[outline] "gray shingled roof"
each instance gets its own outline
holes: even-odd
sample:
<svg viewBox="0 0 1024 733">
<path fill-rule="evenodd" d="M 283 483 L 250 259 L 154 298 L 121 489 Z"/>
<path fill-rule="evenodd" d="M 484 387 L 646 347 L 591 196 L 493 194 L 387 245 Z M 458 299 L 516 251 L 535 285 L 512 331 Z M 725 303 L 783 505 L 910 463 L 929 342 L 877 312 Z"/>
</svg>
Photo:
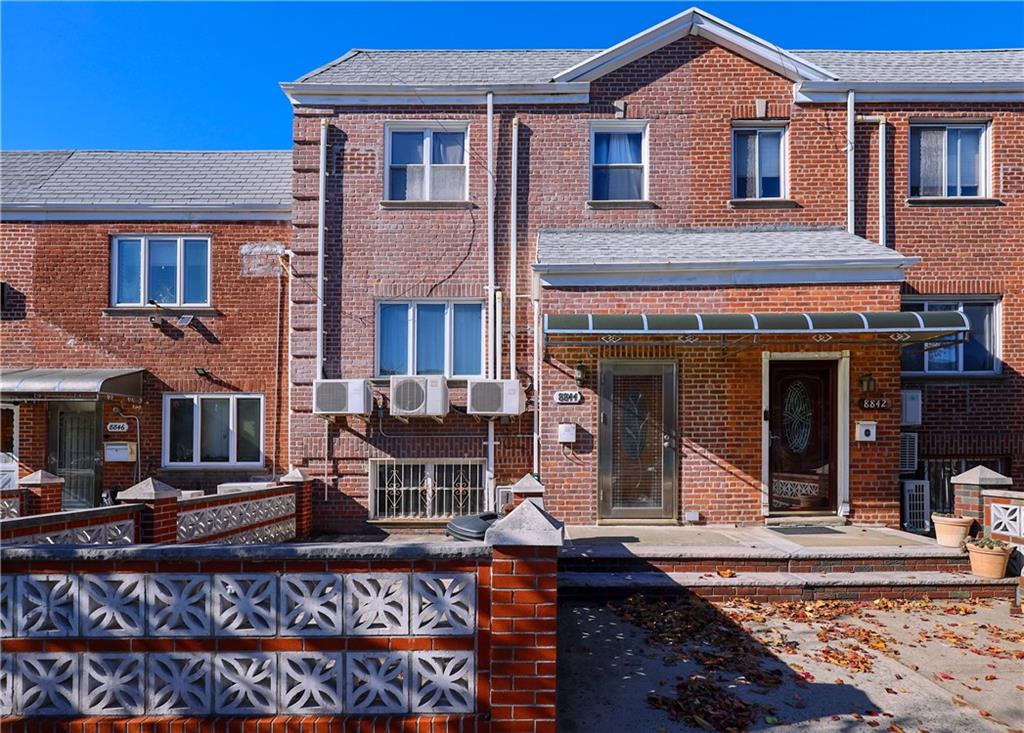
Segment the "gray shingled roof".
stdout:
<svg viewBox="0 0 1024 733">
<path fill-rule="evenodd" d="M 540 230 L 538 237 L 537 263 L 543 265 L 665 264 L 670 265 L 739 262 L 862 260 L 902 260 L 903 256 L 893 250 L 839 229 L 758 228 L 754 229 L 663 229 L 567 228 Z"/>
<path fill-rule="evenodd" d="M 88 151 L 0 151 L 0 200 L 4 204 L 50 204 L 170 205 L 186 207 L 190 205 L 230 205 L 291 206 L 292 151 Z"/>
<path fill-rule="evenodd" d="M 1024 49 L 1003 50 L 897 51 L 863 51 L 799 50 L 792 53 L 833 73 L 842 81 L 865 82 L 944 83 L 997 82 L 1024 82 Z"/>
<path fill-rule="evenodd" d="M 545 83 L 559 73 L 601 52 L 601 50 L 363 50 L 356 49 L 299 79 L 299 83 L 400 85 L 407 84 L 453 85 L 461 84 Z M 1007 50 L 917 51 L 839 51 L 819 50 L 791 51 L 796 55 L 834 74 L 841 81 L 864 82 L 1011 82 L 1024 80 L 1024 49 Z"/>
<path fill-rule="evenodd" d="M 469 84 L 542 83 L 549 82 L 556 74 L 600 52 L 601 50 L 374 50 L 356 49 L 325 66 L 306 74 L 298 82 L 349 84 Z"/>
</svg>

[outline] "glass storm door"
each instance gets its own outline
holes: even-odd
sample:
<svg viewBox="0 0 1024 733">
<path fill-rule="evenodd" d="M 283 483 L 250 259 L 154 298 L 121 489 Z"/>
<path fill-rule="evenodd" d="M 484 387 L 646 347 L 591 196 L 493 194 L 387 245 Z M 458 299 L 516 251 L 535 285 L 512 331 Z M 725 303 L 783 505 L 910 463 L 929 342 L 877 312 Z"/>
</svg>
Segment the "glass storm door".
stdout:
<svg viewBox="0 0 1024 733">
<path fill-rule="evenodd" d="M 674 519 L 676 508 L 676 365 L 660 363 L 602 363 L 600 367 L 599 462 L 599 517 L 605 519 Z"/>
<path fill-rule="evenodd" d="M 836 370 L 834 361 L 784 361 L 771 363 L 769 371 L 769 492 L 771 512 L 800 511 L 834 511 L 836 507 Z"/>
<path fill-rule="evenodd" d="M 97 468 L 99 457 L 96 402 L 60 402 L 50 404 L 50 429 L 49 434 L 51 471 L 64 480 L 63 509 L 89 508 L 96 505 Z"/>
<path fill-rule="evenodd" d="M 18 406 L 10 404 L 1 404 L 0 409 L 0 489 L 13 488 L 17 486 L 19 475 L 19 470 L 17 458 L 18 450 Z"/>
</svg>

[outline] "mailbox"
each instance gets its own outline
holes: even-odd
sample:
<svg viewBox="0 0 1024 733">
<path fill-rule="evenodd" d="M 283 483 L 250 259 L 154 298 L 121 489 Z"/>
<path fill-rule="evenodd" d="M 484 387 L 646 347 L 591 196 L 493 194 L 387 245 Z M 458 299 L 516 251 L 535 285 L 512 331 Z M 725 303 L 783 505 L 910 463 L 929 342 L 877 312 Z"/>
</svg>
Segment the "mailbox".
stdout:
<svg viewBox="0 0 1024 733">
<path fill-rule="evenodd" d="M 133 441 L 104 441 L 104 461 L 109 462 L 135 462 L 137 457 L 137 443 Z"/>
</svg>

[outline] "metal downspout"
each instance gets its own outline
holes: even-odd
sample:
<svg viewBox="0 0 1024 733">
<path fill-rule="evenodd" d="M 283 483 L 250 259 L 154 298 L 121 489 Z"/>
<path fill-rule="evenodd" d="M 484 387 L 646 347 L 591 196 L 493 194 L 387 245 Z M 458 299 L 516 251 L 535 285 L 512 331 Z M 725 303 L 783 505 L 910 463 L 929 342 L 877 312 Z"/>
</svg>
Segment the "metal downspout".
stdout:
<svg viewBox="0 0 1024 733">
<path fill-rule="evenodd" d="M 847 95 L 847 188 L 847 229 L 850 233 L 854 233 L 855 227 L 855 172 L 854 168 L 855 160 L 855 94 L 853 90 L 848 90 Z"/>
<path fill-rule="evenodd" d="M 487 156 L 487 315 L 488 331 L 485 373 L 485 378 L 493 378 L 494 370 L 495 339 L 500 337 L 495 328 L 495 224 L 494 208 L 495 202 L 495 179 L 494 120 L 493 91 L 486 94 Z M 496 503 L 496 488 L 494 472 L 495 437 L 494 420 L 487 420 L 486 475 L 488 495 L 493 503 Z"/>
</svg>

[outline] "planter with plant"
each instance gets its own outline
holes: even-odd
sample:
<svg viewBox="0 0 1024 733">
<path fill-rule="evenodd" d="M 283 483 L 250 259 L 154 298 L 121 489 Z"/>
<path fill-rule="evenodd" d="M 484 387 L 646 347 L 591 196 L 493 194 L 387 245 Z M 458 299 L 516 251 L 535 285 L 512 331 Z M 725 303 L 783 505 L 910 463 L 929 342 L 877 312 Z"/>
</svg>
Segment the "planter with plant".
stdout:
<svg viewBox="0 0 1024 733">
<path fill-rule="evenodd" d="M 937 545 L 948 547 L 960 547 L 966 539 L 974 522 L 973 518 L 960 516 L 952 514 L 934 513 L 930 516 L 935 531 Z"/>
<path fill-rule="evenodd" d="M 983 578 L 1000 579 L 1004 577 L 1012 548 L 1009 544 L 1001 540 L 990 538 L 983 537 L 967 540 L 966 546 L 969 552 L 972 574 Z"/>
</svg>

